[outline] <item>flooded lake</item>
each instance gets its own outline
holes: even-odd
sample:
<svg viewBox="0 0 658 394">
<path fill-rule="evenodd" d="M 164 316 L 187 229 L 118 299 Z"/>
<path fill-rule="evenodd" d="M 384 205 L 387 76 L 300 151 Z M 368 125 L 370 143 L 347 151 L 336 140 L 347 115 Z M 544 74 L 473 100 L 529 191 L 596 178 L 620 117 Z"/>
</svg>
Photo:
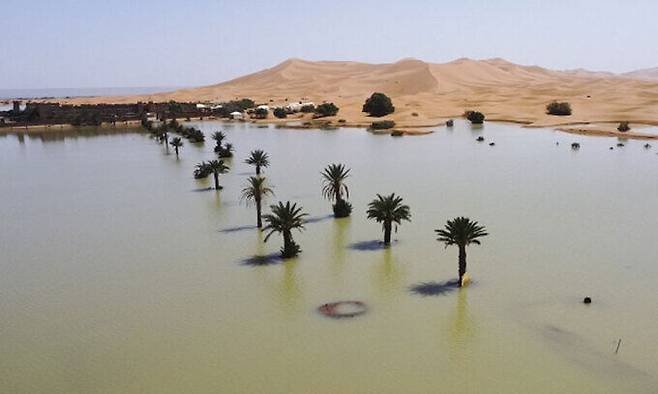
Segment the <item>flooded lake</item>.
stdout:
<svg viewBox="0 0 658 394">
<path fill-rule="evenodd" d="M 179 161 L 145 133 L 107 133 L 77 137 L 51 131 L 40 136 L 0 136 L 0 249 L 0 391 L 8 393 L 386 393 L 486 392 L 495 393 L 656 393 L 658 389 L 658 241 L 658 142 L 628 141 L 617 148 L 618 139 L 589 137 L 491 122 L 478 129 L 459 121 L 452 130 L 439 127 L 433 135 L 397 138 L 355 130 L 296 130 L 240 124 L 196 123 L 207 134 L 222 129 L 237 149 L 228 174 L 220 176 L 223 191 L 206 191 L 213 179 L 197 181 L 191 175 L 196 163 L 214 158 L 212 139 L 200 146 L 185 142 Z M 291 200 L 302 205 L 311 218 L 304 232 L 293 234 L 303 251 L 298 259 L 264 265 L 252 265 L 250 258 L 277 253 L 283 241 L 275 234 L 266 244 L 255 226 L 255 208 L 240 201 L 240 193 L 253 169 L 242 161 L 253 148 L 269 152 L 272 165 L 264 170 L 277 195 L 267 202 Z M 433 230 L 461 214 L 485 224 L 490 235 L 468 249 L 469 274 L 474 283 L 462 290 L 436 291 L 437 284 L 457 277 L 457 250 L 440 245 Z M 366 219 L 365 208 L 375 194 L 398 193 L 411 208 L 412 222 L 400 225 L 390 249 L 380 249 L 381 225 Z M 351 218 L 334 220 L 330 203 L 322 199 L 320 170 L 331 162 L 344 163 L 353 170 L 347 181 L 354 210 Z M 342 300 L 363 301 L 368 312 L 351 319 L 330 319 L 317 312 L 319 305 Z M 582 144 L 578 151 L 571 150 L 572 141 Z M 592 305 L 582 304 L 584 296 L 592 297 Z"/>
</svg>

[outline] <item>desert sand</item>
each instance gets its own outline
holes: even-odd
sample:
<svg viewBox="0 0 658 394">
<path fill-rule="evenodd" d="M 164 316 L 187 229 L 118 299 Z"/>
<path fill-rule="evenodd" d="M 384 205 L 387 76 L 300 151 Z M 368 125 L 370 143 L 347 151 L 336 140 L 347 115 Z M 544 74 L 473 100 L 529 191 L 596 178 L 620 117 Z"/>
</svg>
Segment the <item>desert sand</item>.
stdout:
<svg viewBox="0 0 658 394">
<path fill-rule="evenodd" d="M 535 66 L 518 65 L 502 59 L 475 60 L 464 58 L 447 63 L 435 64 L 413 59 L 405 59 L 389 64 L 372 64 L 343 61 L 310 61 L 290 59 L 274 67 L 215 85 L 142 96 L 100 97 L 72 99 L 68 103 L 120 103 L 142 101 L 201 101 L 216 102 L 248 97 L 259 103 L 278 105 L 301 100 L 318 103 L 333 102 L 341 108 L 338 115 L 328 120 L 343 119 L 348 126 L 367 126 L 374 120 L 360 111 L 364 101 L 372 92 L 383 92 L 392 98 L 396 112 L 384 118 L 394 120 L 398 127 L 409 129 L 431 127 L 442 123 L 447 119 L 461 116 L 465 110 L 477 110 L 483 112 L 489 121 L 511 121 L 531 127 L 556 127 L 566 131 L 617 136 L 616 126 L 619 121 L 627 121 L 634 125 L 658 125 L 658 80 L 651 80 L 651 70 L 625 74 L 600 73 L 583 70 L 557 71 Z M 553 100 L 568 101 L 573 109 L 573 115 L 561 117 L 545 115 L 545 105 Z M 635 128 L 629 132 L 623 133 L 624 137 L 655 138 L 658 134 L 645 132 Z"/>
</svg>

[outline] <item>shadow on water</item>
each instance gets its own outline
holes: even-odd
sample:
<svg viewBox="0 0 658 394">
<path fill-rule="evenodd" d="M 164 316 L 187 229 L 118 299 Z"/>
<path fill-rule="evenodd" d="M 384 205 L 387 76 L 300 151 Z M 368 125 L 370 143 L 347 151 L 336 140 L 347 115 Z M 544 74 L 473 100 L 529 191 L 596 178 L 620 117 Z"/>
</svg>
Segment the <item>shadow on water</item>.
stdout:
<svg viewBox="0 0 658 394">
<path fill-rule="evenodd" d="M 238 226 L 226 228 L 218 230 L 221 233 L 231 233 L 245 231 L 258 229 L 256 225 L 244 225 L 242 226 Z"/>
<path fill-rule="evenodd" d="M 252 266 L 256 267 L 257 266 L 264 266 L 280 264 L 284 261 L 279 252 L 265 255 L 254 255 L 240 261 L 240 265 Z"/>
<path fill-rule="evenodd" d="M 411 286 L 409 290 L 413 293 L 423 296 L 436 296 L 445 295 L 455 290 L 459 289 L 458 283 L 460 282 L 456 279 L 443 282 L 425 282 L 421 283 Z"/>
<path fill-rule="evenodd" d="M 311 217 L 305 220 L 305 224 L 311 224 L 325 221 L 333 218 L 333 215 L 324 215 L 326 216 L 321 216 Z"/>
<path fill-rule="evenodd" d="M 190 190 L 193 192 L 204 192 L 213 191 L 215 190 L 214 187 L 207 187 L 205 188 L 200 188 Z"/>
<path fill-rule="evenodd" d="M 384 245 L 383 241 L 377 240 L 372 240 L 368 241 L 361 241 L 352 243 L 348 245 L 348 249 L 359 251 L 375 251 L 389 249 L 392 245 L 397 243 L 397 241 L 393 241 L 391 245 Z"/>
</svg>

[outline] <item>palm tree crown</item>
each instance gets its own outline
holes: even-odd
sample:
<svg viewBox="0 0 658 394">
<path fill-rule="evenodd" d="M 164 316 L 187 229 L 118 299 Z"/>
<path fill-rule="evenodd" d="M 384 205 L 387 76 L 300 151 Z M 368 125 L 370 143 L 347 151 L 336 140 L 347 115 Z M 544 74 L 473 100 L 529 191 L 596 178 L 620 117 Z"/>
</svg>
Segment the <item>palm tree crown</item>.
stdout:
<svg viewBox="0 0 658 394">
<path fill-rule="evenodd" d="M 272 234 L 276 232 L 282 234 L 284 242 L 284 246 L 281 250 L 282 257 L 287 258 L 293 257 L 299 254 L 300 250 L 299 246 L 292 240 L 292 230 L 296 229 L 301 232 L 304 228 L 305 217 L 309 214 L 302 212 L 302 207 L 292 204 L 288 201 L 285 205 L 281 202 L 276 205 L 271 205 L 272 212 L 263 216 L 268 225 L 263 229 L 269 231 L 264 240 L 267 241 Z"/>
<path fill-rule="evenodd" d="M 217 131 L 212 134 L 212 139 L 216 141 L 217 145 L 221 145 L 226 136 L 222 131 Z"/>
<path fill-rule="evenodd" d="M 468 218 L 464 217 L 458 217 L 451 220 L 448 220 L 444 228 L 435 230 L 438 235 L 437 240 L 444 243 L 446 248 L 451 245 L 457 245 L 459 253 L 458 256 L 458 275 L 459 279 L 458 284 L 461 288 L 466 282 L 465 276 L 467 268 L 467 262 L 466 247 L 471 244 L 480 245 L 479 237 L 480 238 L 488 235 L 484 226 L 479 225 L 477 221 L 472 221 Z"/>
<path fill-rule="evenodd" d="M 176 154 L 178 157 L 179 151 L 179 147 L 180 149 L 183 145 L 183 142 L 181 138 L 179 137 L 175 137 L 171 139 L 170 143 L 175 149 Z"/>
<path fill-rule="evenodd" d="M 256 167 L 256 174 L 260 176 L 261 167 L 269 167 L 269 157 L 268 153 L 267 153 L 262 150 L 255 150 L 250 152 L 250 156 L 245 160 L 245 163 Z"/>
<path fill-rule="evenodd" d="M 349 176 L 351 169 L 349 169 L 343 164 L 330 164 L 322 171 L 323 183 L 322 194 L 327 200 L 339 202 L 338 201 L 342 200 L 343 193 L 349 199 L 349 190 L 347 186 L 344 182 Z"/>
<path fill-rule="evenodd" d="M 222 160 L 212 160 L 207 163 L 207 168 L 214 174 L 215 189 L 218 190 L 221 188 L 219 184 L 219 174 L 226 173 L 229 169 Z"/>
<path fill-rule="evenodd" d="M 477 221 L 472 221 L 466 217 L 458 217 L 451 220 L 448 220 L 444 228 L 435 230 L 438 235 L 437 241 L 444 242 L 446 247 L 452 245 L 456 245 L 464 247 L 473 244 L 479 245 L 480 241 L 477 239 L 488 235 L 484 226 L 479 225 Z"/>
<path fill-rule="evenodd" d="M 411 215 L 409 206 L 402 204 L 403 199 L 394 193 L 388 196 L 382 196 L 378 194 L 376 199 L 369 203 L 367 212 L 367 216 L 369 219 L 373 219 L 382 224 L 382 229 L 384 232 L 384 244 L 390 244 L 392 222 L 398 225 L 404 220 L 411 221 Z"/>
<path fill-rule="evenodd" d="M 257 227 L 262 228 L 261 209 L 261 203 L 264 197 L 274 194 L 273 190 L 267 186 L 266 179 L 263 177 L 253 176 L 248 178 L 248 186 L 242 189 L 242 197 L 248 203 L 252 201 L 255 203 L 257 210 Z"/>
</svg>

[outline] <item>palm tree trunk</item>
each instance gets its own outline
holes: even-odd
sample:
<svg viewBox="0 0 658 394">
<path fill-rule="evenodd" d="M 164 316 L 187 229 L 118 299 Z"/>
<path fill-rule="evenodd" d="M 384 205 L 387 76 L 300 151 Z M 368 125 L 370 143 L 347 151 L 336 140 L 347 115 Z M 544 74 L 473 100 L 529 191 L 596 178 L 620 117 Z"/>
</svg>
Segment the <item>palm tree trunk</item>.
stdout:
<svg viewBox="0 0 658 394">
<path fill-rule="evenodd" d="M 218 190 L 219 190 L 219 187 L 218 174 L 219 173 L 215 172 L 212 174 L 214 175 L 215 189 Z"/>
<path fill-rule="evenodd" d="M 261 203 L 260 199 L 256 199 L 256 203 L 257 219 L 257 228 L 262 228 L 261 208 Z"/>
<path fill-rule="evenodd" d="M 260 165 L 256 165 L 256 172 L 257 176 L 259 176 L 261 172 L 261 170 Z"/>
<path fill-rule="evenodd" d="M 336 189 L 335 196 L 336 204 L 338 204 L 342 199 L 340 191 L 340 189 Z"/>
<path fill-rule="evenodd" d="M 179 150 L 178 146 L 175 146 L 175 152 L 178 159 L 179 154 Z"/>
<path fill-rule="evenodd" d="M 391 239 L 391 231 L 392 225 L 390 222 L 386 222 L 385 224 L 384 222 L 384 244 L 386 245 L 390 245 Z"/>
<path fill-rule="evenodd" d="M 459 287 L 463 286 L 462 285 L 462 281 L 463 277 L 466 272 L 467 263 L 466 258 L 466 247 L 462 245 L 459 245 Z"/>
<path fill-rule="evenodd" d="M 285 231 L 283 232 L 284 244 L 283 257 L 292 257 L 291 253 L 292 249 L 292 236 L 290 231 Z"/>
</svg>

